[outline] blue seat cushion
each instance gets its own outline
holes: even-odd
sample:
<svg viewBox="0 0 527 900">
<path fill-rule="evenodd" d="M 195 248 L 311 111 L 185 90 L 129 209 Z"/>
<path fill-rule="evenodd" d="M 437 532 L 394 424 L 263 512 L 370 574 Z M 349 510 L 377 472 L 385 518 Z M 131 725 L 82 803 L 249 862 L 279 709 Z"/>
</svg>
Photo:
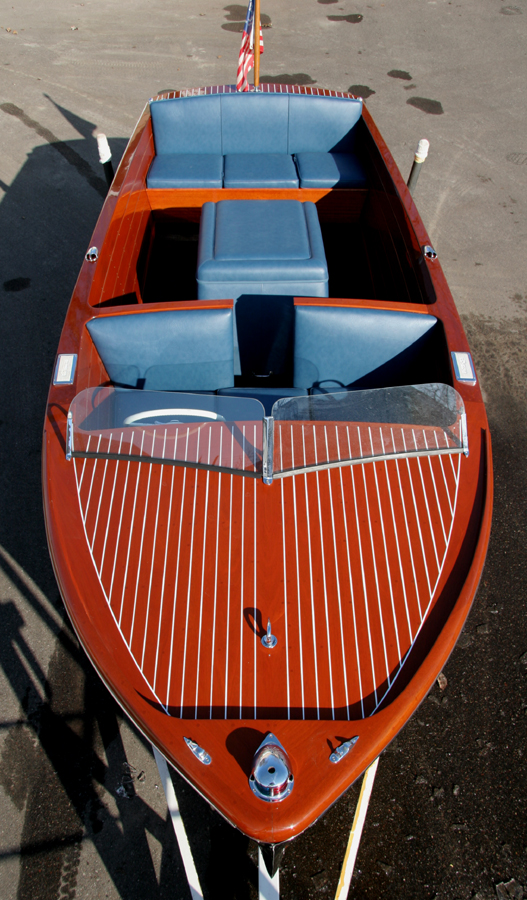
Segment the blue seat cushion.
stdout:
<svg viewBox="0 0 527 900">
<path fill-rule="evenodd" d="M 336 392 L 356 384 L 376 372 L 381 373 L 388 383 L 393 383 L 394 373 L 406 366 L 421 352 L 427 335 L 437 324 L 437 319 L 432 315 L 396 311 L 361 308 L 295 305 L 294 385 L 315 391 Z"/>
<path fill-rule="evenodd" d="M 197 281 L 199 299 L 237 298 L 242 294 L 278 294 L 304 296 L 328 296 L 328 272 L 320 226 L 315 204 L 293 200 L 233 200 L 203 204 L 198 251 Z"/>
<path fill-rule="evenodd" d="M 221 387 L 231 387 L 234 383 L 233 328 L 233 309 L 171 310 L 97 317 L 87 322 L 87 328 L 111 380 L 116 384 L 127 387 L 174 391 L 213 391 Z"/>
<path fill-rule="evenodd" d="M 302 188 L 330 188 L 334 187 L 347 188 L 362 188 L 366 186 L 366 175 L 362 165 L 354 154 L 343 153 L 301 152 L 295 157 Z"/>
<path fill-rule="evenodd" d="M 151 189 L 162 188 L 221 188 L 223 183 L 223 156 L 216 154 L 168 154 L 155 156 L 147 176 L 147 187 Z"/>
<path fill-rule="evenodd" d="M 287 154 L 273 153 L 257 153 L 251 154 L 240 153 L 225 155 L 224 188 L 249 188 L 254 187 L 277 188 L 299 188 L 299 182 L 295 165 L 291 156 Z"/>
</svg>

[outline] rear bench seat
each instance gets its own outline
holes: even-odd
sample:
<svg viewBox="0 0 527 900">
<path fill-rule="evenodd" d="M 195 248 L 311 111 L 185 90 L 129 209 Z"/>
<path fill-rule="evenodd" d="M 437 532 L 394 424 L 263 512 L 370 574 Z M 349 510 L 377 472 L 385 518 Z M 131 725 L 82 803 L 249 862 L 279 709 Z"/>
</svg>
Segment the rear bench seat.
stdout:
<svg viewBox="0 0 527 900">
<path fill-rule="evenodd" d="M 150 106 L 156 154 L 147 177 L 148 188 L 314 188 L 363 188 L 366 184 L 365 171 L 355 152 L 356 125 L 362 114 L 362 101 L 301 95 L 254 93 L 236 93 L 151 101 Z"/>
</svg>

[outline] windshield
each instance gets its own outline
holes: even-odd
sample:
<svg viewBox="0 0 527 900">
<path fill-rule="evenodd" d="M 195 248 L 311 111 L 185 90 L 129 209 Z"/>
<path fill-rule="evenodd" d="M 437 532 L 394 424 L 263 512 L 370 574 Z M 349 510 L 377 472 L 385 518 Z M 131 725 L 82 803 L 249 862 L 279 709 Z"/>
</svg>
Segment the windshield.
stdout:
<svg viewBox="0 0 527 900">
<path fill-rule="evenodd" d="M 133 460 L 233 472 L 256 478 L 262 472 L 262 439 L 264 410 L 262 405 L 255 399 L 222 397 L 214 395 L 134 390 L 105 387 L 84 390 L 74 398 L 69 410 L 69 454 L 74 457 L 97 457 Z"/>
<path fill-rule="evenodd" d="M 110 387 L 89 388 L 79 393 L 72 402 L 68 416 L 67 456 L 129 460 L 206 469 L 234 473 L 250 477 L 263 477 L 265 481 L 312 470 L 403 457 L 468 452 L 465 412 L 461 396 L 451 387 L 442 383 L 282 398 L 274 404 L 271 417 L 266 417 L 263 405 L 253 397 L 132 390 Z"/>
</svg>

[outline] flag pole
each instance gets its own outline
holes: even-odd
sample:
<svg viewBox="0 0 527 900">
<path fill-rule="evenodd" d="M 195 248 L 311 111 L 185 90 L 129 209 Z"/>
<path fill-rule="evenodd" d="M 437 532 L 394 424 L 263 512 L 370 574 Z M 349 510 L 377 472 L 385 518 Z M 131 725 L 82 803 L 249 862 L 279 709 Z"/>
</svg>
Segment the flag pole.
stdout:
<svg viewBox="0 0 527 900">
<path fill-rule="evenodd" d="M 254 23 L 254 85 L 256 89 L 259 86 L 260 70 L 260 0 L 255 0 Z"/>
</svg>

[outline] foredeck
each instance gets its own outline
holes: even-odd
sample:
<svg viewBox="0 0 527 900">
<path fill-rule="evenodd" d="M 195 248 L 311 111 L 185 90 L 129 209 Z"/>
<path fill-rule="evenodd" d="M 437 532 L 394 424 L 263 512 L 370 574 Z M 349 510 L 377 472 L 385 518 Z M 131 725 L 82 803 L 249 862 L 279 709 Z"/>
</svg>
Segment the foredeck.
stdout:
<svg viewBox="0 0 527 900">
<path fill-rule="evenodd" d="M 83 527 L 101 589 L 123 640 L 159 705 L 173 716 L 187 718 L 357 719 L 373 714 L 394 682 L 435 600 L 449 551 L 465 457 L 452 454 L 377 462 L 292 476 L 265 487 L 260 481 L 219 473 L 127 461 L 80 459 L 73 460 Z M 265 650 L 260 641 L 269 617 L 279 644 L 273 651 Z"/>
</svg>

